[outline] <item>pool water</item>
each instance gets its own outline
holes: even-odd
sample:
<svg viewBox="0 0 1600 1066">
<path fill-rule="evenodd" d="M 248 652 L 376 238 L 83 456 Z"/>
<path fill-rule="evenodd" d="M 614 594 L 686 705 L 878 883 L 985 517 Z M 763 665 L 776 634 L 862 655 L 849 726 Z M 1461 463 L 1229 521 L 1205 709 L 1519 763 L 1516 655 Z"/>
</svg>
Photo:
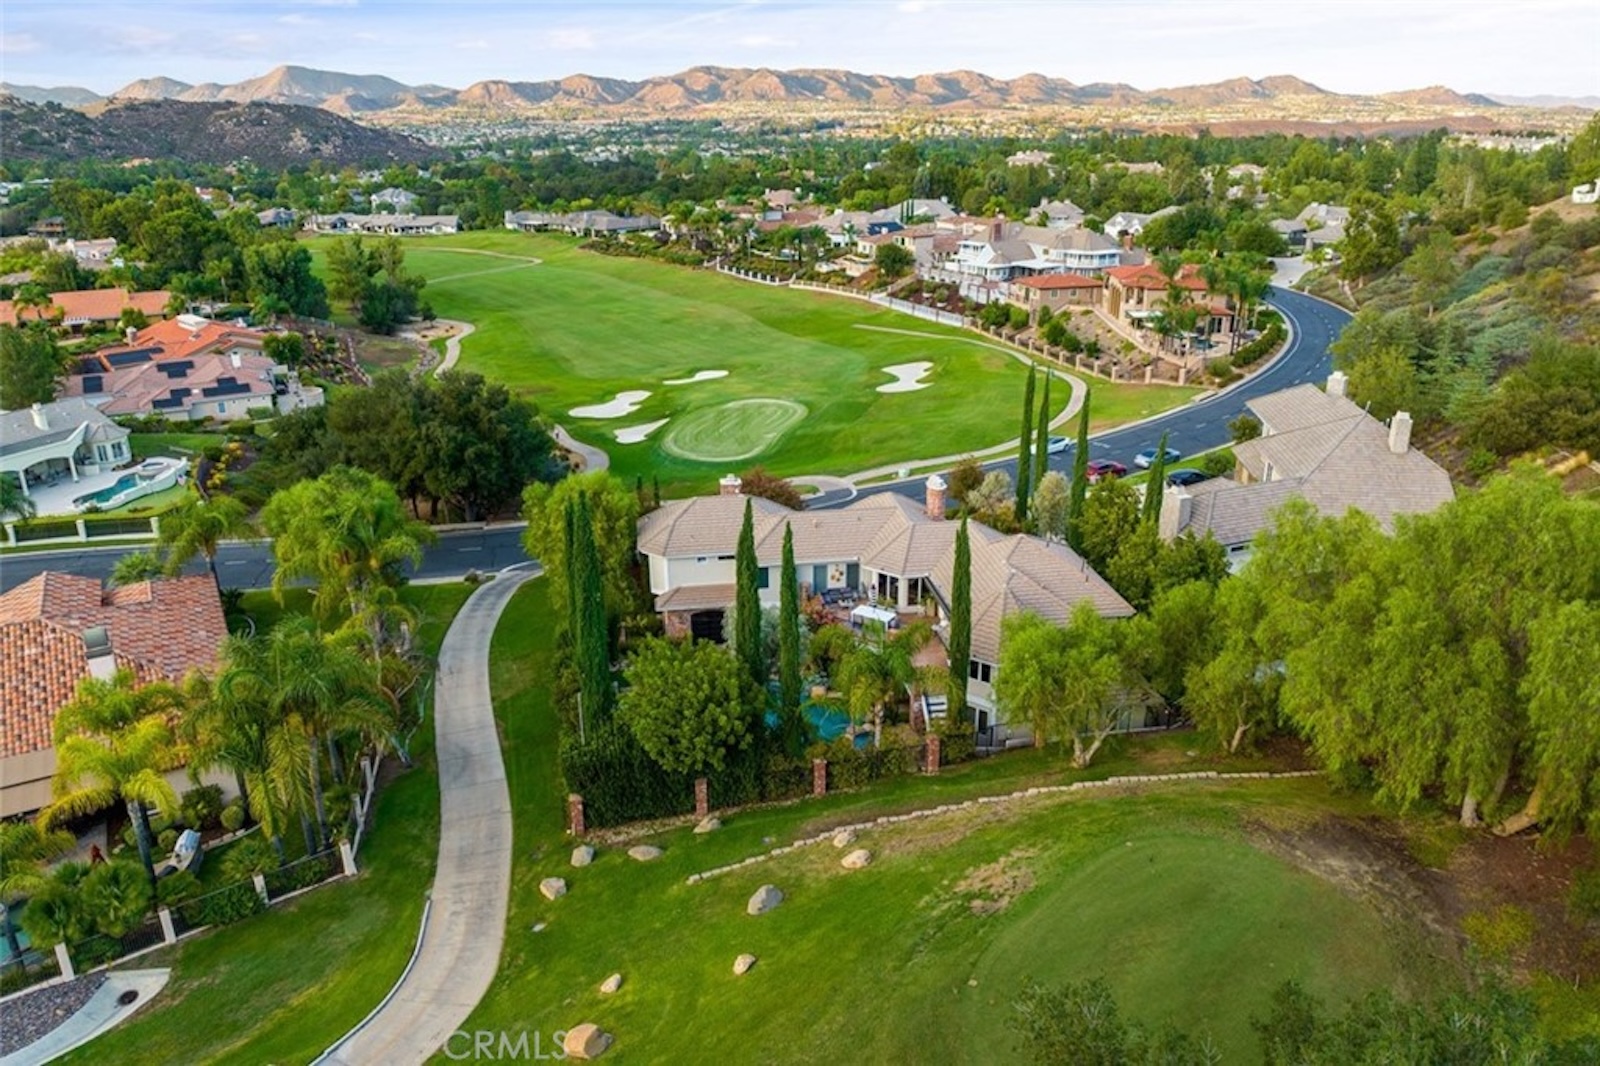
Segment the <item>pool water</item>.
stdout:
<svg viewBox="0 0 1600 1066">
<path fill-rule="evenodd" d="M 142 479 L 136 474 L 127 474 L 120 477 L 110 485 L 94 492 L 75 498 L 74 503 L 78 505 L 97 504 L 104 503 L 140 483 Z"/>
<path fill-rule="evenodd" d="M 844 734 L 850 725 L 849 715 L 836 708 L 808 701 L 803 703 L 801 709 L 818 739 L 824 742 L 831 742 Z M 856 736 L 855 743 L 858 748 L 865 748 L 871 744 L 871 734 L 864 732 Z M 776 727 L 779 721 L 776 711 L 767 711 L 766 722 L 771 727 Z"/>
</svg>

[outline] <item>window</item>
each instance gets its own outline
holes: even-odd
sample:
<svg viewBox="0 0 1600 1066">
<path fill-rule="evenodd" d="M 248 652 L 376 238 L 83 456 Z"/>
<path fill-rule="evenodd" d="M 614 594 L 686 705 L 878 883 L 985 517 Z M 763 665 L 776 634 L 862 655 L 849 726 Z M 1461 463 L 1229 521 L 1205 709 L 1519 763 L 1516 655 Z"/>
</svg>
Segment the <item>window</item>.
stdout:
<svg viewBox="0 0 1600 1066">
<path fill-rule="evenodd" d="M 763 567 L 757 569 L 757 585 L 758 589 L 767 589 L 770 585 L 771 568 Z"/>
<path fill-rule="evenodd" d="M 732 554 L 717 555 L 718 561 L 731 561 L 735 560 L 735 556 Z"/>
<path fill-rule="evenodd" d="M 694 559 L 697 564 L 706 564 L 709 560 L 709 556 L 699 556 Z"/>
<path fill-rule="evenodd" d="M 969 661 L 969 678 L 987 684 L 992 682 L 993 668 L 991 664 L 973 659 Z"/>
</svg>

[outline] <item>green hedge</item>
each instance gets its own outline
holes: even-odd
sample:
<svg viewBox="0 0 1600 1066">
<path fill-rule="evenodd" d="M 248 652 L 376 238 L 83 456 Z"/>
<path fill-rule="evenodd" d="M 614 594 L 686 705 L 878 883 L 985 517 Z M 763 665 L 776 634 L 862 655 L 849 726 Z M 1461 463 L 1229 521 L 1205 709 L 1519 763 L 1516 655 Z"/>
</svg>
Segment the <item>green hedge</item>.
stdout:
<svg viewBox="0 0 1600 1066">
<path fill-rule="evenodd" d="M 1258 338 L 1237 350 L 1230 359 L 1233 367 L 1242 368 L 1251 365 L 1275 351 L 1286 338 L 1286 330 L 1281 321 L 1272 321 Z"/>
<path fill-rule="evenodd" d="M 180 905 L 178 911 L 185 922 L 191 927 L 215 925 L 226 925 L 261 912 L 267 907 L 251 882 L 242 882 Z"/>
</svg>

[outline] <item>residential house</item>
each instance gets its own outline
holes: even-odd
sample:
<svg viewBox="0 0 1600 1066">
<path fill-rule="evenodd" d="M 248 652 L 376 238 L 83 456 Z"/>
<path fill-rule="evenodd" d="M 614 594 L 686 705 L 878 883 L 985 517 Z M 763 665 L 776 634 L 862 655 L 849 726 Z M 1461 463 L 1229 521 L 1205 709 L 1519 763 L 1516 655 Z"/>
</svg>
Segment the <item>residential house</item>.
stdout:
<svg viewBox="0 0 1600 1066">
<path fill-rule="evenodd" d="M 1073 273 L 1056 273 L 1019 278 L 1011 283 L 1008 290 L 1008 299 L 1029 311 L 1031 320 L 1037 322 L 1039 308 L 1048 308 L 1053 314 L 1068 309 L 1092 307 L 1099 302 L 1104 282 L 1099 279 Z"/>
<path fill-rule="evenodd" d="M 1196 324 L 1196 330 L 1206 337 L 1232 328 L 1233 312 L 1227 305 L 1225 294 L 1210 292 L 1208 284 L 1195 264 L 1184 264 L 1172 281 L 1153 262 L 1140 265 L 1113 268 L 1105 271 L 1105 288 L 1102 299 L 1107 314 L 1134 327 L 1142 327 L 1166 305 L 1172 283 L 1188 295 L 1190 301 L 1200 306 L 1205 313 Z"/>
<path fill-rule="evenodd" d="M 364 215 L 348 213 L 336 213 L 327 215 L 313 215 L 307 220 L 306 228 L 313 232 L 405 236 L 451 234 L 459 232 L 459 217 L 455 215 L 428 215 L 386 214 Z"/>
<path fill-rule="evenodd" d="M 69 239 L 59 245 L 60 250 L 72 255 L 81 268 L 99 271 L 122 263 L 116 255 L 118 244 L 115 238 L 89 239 Z"/>
<path fill-rule="evenodd" d="M 1054 200 L 1042 199 L 1035 211 L 1035 217 L 1043 217 L 1045 226 L 1052 229 L 1070 229 L 1080 226 L 1086 213 L 1072 201 Z"/>
<path fill-rule="evenodd" d="M 1232 566 L 1243 562 L 1257 533 L 1269 527 L 1272 513 L 1290 499 L 1305 499 L 1324 515 L 1338 516 L 1353 507 L 1373 517 L 1388 532 L 1399 515 L 1431 512 L 1454 497 L 1449 474 L 1410 443 L 1412 420 L 1407 412 L 1398 412 L 1385 426 L 1346 396 L 1346 377 L 1337 371 L 1328 379 L 1326 392 L 1308 383 L 1247 401 L 1246 407 L 1262 422 L 1262 436 L 1233 446 L 1237 464 L 1233 479 L 1211 479 L 1186 487 L 1167 487 L 1161 518 L 1162 534 L 1170 539 L 1183 532 L 1209 533 L 1229 550 Z"/>
<path fill-rule="evenodd" d="M 1291 250 L 1299 250 L 1305 247 L 1308 232 L 1305 224 L 1297 219 L 1274 219 L 1269 224 L 1273 230 L 1283 238 Z"/>
<path fill-rule="evenodd" d="M 62 239 L 67 236 L 67 229 L 64 219 L 60 216 L 51 216 L 53 217 L 42 218 L 28 227 L 27 235 L 31 237 L 42 238 L 49 240 Z"/>
<path fill-rule="evenodd" d="M 751 498 L 762 604 L 778 604 L 783 530 L 791 528 L 801 593 L 831 600 L 862 600 L 892 612 L 932 614 L 947 619 L 936 631 L 946 638 L 956 524 L 944 520 L 945 482 L 938 476 L 929 479 L 923 504 L 892 492 L 866 497 L 837 510 L 796 512 L 766 499 Z M 1024 723 L 1005 723 L 991 688 L 999 665 L 1001 622 L 1012 614 L 1028 610 L 1064 624 L 1077 604 L 1089 600 L 1106 617 L 1128 617 L 1134 610 L 1069 547 L 1025 535 L 1006 535 L 975 522 L 969 524 L 972 567 L 972 657 L 968 696 L 977 713 L 980 732 L 992 745 L 1026 732 Z M 721 495 L 670 501 L 639 520 L 638 549 L 645 559 L 652 593 L 669 635 L 721 640 L 724 619 L 735 598 L 735 553 L 746 503 L 737 476 L 723 479 Z"/>
<path fill-rule="evenodd" d="M 1312 202 L 1295 219 L 1306 227 L 1304 243 L 1307 251 L 1317 246 L 1332 245 L 1343 239 L 1345 227 L 1349 219 L 1349 209 L 1342 206 Z"/>
<path fill-rule="evenodd" d="M 411 214 L 415 209 L 420 199 L 416 194 L 402 188 L 388 187 L 368 197 L 371 208 L 376 213 L 385 212 L 401 214 Z"/>
<path fill-rule="evenodd" d="M 523 211 L 507 211 L 504 216 L 505 228 L 531 232 L 550 230 L 560 231 L 582 236 L 592 236 L 633 232 L 651 232 L 661 229 L 661 220 L 653 215 L 622 216 L 603 210 L 562 214 L 558 213 Z"/>
<path fill-rule="evenodd" d="M 230 352 L 211 352 L 180 359 L 144 360 L 98 373 L 72 375 L 65 380 L 63 396 L 80 396 L 108 415 L 158 415 L 172 421 L 234 421 L 250 417 L 251 411 L 264 408 L 279 414 L 323 405 L 323 389 L 301 387 L 297 373 L 260 354 L 246 354 L 236 349 Z"/>
<path fill-rule="evenodd" d="M 1009 167 L 1049 166 L 1050 161 L 1050 153 L 1042 150 L 1025 150 L 1013 154 L 1007 158 L 1006 162 Z"/>
<path fill-rule="evenodd" d="M 184 313 L 172 319 L 154 323 L 142 329 L 127 329 L 124 344 L 105 347 L 79 359 L 77 373 L 93 374 L 107 372 L 143 363 L 190 359 L 211 354 L 230 356 L 259 356 L 263 353 L 266 332 Z"/>
<path fill-rule="evenodd" d="M 294 228 L 297 222 L 298 216 L 293 210 L 279 206 L 274 206 L 258 212 L 256 217 L 260 226 L 264 228 Z"/>
<path fill-rule="evenodd" d="M 1574 187 L 1571 192 L 1571 202 L 1575 204 L 1594 204 L 1600 201 L 1600 178 L 1595 181 Z"/>
<path fill-rule="evenodd" d="M 23 321 L 32 321 L 38 318 L 58 321 L 61 326 L 77 332 L 89 327 L 102 327 L 119 324 L 124 309 L 134 309 L 151 319 L 164 316 L 171 294 L 164 290 L 133 292 L 120 288 L 83 290 L 53 293 L 50 297 L 59 317 L 36 309 L 23 309 Z M 2 300 L 0 304 L 0 324 L 18 325 L 19 314 L 12 300 Z"/>
<path fill-rule="evenodd" d="M 16 475 L 25 494 L 40 484 L 52 484 L 66 477 L 76 482 L 84 474 L 98 474 L 129 462 L 132 458 L 128 432 L 82 397 L 67 397 L 48 404 L 35 404 L 26 410 L 0 412 L 0 475 Z"/>
<path fill-rule="evenodd" d="M 908 223 L 919 220 L 930 220 L 937 221 L 949 218 L 959 213 L 945 199 L 912 198 L 870 213 L 868 222 L 893 222 Z"/>
<path fill-rule="evenodd" d="M 1138 237 L 1150 221 L 1179 210 L 1178 205 L 1170 205 L 1152 213 L 1125 211 L 1118 212 L 1106 220 L 1102 229 L 1105 234 L 1120 240 L 1125 237 Z"/>
<path fill-rule="evenodd" d="M 0 818 L 30 815 L 51 802 L 56 761 L 53 724 L 58 710 L 74 698 L 79 681 L 90 677 L 109 678 L 117 669 L 131 670 L 141 682 L 180 681 L 191 672 L 214 669 L 228 632 L 215 582 L 207 575 L 148 581 L 104 591 L 98 579 L 47 571 L 0 596 L 0 673 L 7 681 L 0 689 Z M 230 774 L 208 774 L 202 780 L 222 787 L 229 798 L 237 794 Z M 181 767 L 172 767 L 166 777 L 178 792 L 193 787 Z"/>
</svg>

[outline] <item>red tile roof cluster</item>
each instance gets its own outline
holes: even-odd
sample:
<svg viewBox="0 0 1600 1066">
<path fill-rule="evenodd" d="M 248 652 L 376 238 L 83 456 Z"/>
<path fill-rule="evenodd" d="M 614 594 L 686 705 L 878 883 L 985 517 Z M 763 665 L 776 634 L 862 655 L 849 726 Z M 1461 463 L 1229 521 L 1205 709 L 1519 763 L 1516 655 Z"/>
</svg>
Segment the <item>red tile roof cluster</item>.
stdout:
<svg viewBox="0 0 1600 1066">
<path fill-rule="evenodd" d="M 161 316 L 164 312 L 171 295 L 166 291 L 129 292 L 123 288 L 70 291 L 51 294 L 53 304 L 60 309 L 63 323 L 68 324 L 79 322 L 116 322 L 125 308 L 134 308 L 148 316 Z M 12 300 L 0 301 L 0 324 L 17 325 L 17 311 Z M 26 321 L 34 321 L 39 315 L 39 309 L 27 308 L 24 312 Z"/>
<path fill-rule="evenodd" d="M 131 343 L 100 349 L 90 357 L 98 359 L 110 370 L 114 365 L 108 358 L 120 352 L 149 349 L 153 361 L 190 358 L 240 345 L 260 352 L 266 334 L 261 331 L 206 319 L 199 319 L 189 316 L 180 316 L 173 319 L 157 322 L 137 332 Z"/>
<path fill-rule="evenodd" d="M 1164 290 L 1168 287 L 1168 278 L 1154 262 L 1139 265 L 1113 267 L 1105 270 L 1106 277 L 1117 280 L 1125 289 Z M 1177 283 L 1181 288 L 1197 292 L 1208 292 L 1207 283 L 1193 264 L 1185 264 L 1178 272 Z"/>
<path fill-rule="evenodd" d="M 1101 280 L 1071 273 L 1059 273 L 1026 277 L 1014 282 L 1020 286 L 1040 290 L 1053 290 L 1087 288 L 1101 288 L 1103 284 Z"/>
<path fill-rule="evenodd" d="M 96 579 L 48 571 L 0 596 L 0 700 L 0 759 L 50 748 L 55 711 L 73 698 L 78 682 L 89 673 L 82 631 L 93 626 L 105 626 L 118 667 L 130 669 L 144 682 L 158 679 L 181 680 L 189 671 L 214 667 L 228 630 L 213 579 L 205 575 L 143 582 L 108 591 Z"/>
</svg>

